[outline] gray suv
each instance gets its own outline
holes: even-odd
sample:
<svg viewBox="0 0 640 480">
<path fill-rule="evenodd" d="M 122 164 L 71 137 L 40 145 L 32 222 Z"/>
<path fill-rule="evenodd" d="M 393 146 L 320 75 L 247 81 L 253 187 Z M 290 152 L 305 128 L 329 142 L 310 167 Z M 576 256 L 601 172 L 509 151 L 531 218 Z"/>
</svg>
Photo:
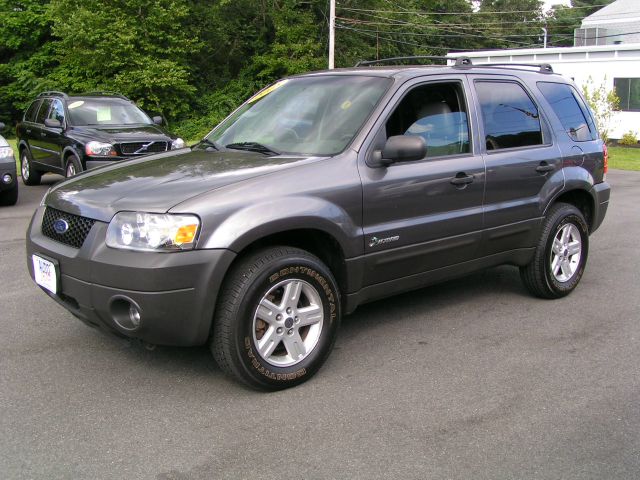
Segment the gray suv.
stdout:
<svg viewBox="0 0 640 480">
<path fill-rule="evenodd" d="M 283 79 L 254 95 L 193 147 L 135 159 L 87 172 L 52 187 L 33 216 L 27 235 L 27 263 L 32 278 L 48 295 L 88 325 L 153 344 L 188 346 L 208 343 L 221 369 L 252 387 L 273 390 L 296 385 L 313 376 L 331 352 L 342 316 L 364 303 L 501 264 L 519 266 L 524 285 L 542 299 L 564 297 L 577 286 L 585 270 L 590 234 L 600 226 L 607 210 L 610 188 L 606 181 L 607 153 L 586 103 L 572 83 L 545 67 L 474 66 L 465 58 L 450 66 L 372 67 L 319 72 Z"/>
</svg>

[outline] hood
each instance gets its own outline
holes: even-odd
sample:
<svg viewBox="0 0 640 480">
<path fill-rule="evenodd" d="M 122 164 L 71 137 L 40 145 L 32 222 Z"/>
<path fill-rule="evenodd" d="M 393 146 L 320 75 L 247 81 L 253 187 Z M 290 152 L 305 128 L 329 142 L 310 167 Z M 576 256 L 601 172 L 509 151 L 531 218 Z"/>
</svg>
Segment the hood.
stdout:
<svg viewBox="0 0 640 480">
<path fill-rule="evenodd" d="M 72 127 L 72 134 L 77 137 L 80 137 L 112 143 L 158 140 L 168 141 L 176 137 L 169 134 L 160 126 L 153 124 L 147 125 L 127 125 L 117 126 L 113 125 L 99 126 L 76 126 Z"/>
<path fill-rule="evenodd" d="M 181 202 L 204 193 L 257 176 L 269 174 L 309 159 L 305 157 L 281 156 L 266 156 L 259 153 L 238 151 L 213 151 L 181 149 L 177 151 L 148 156 L 89 171 L 53 187 L 46 197 L 46 204 L 63 211 L 107 222 L 119 211 L 165 212 Z"/>
</svg>

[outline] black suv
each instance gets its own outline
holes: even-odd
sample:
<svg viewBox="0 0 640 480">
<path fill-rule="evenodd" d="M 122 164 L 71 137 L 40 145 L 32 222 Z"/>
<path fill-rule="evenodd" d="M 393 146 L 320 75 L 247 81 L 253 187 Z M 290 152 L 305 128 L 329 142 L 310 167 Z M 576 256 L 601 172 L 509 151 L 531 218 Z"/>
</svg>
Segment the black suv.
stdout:
<svg viewBox="0 0 640 480">
<path fill-rule="evenodd" d="M 158 116 L 152 119 L 130 100 L 121 95 L 104 93 L 93 93 L 71 96 L 61 92 L 43 92 L 33 101 L 26 111 L 22 122 L 17 125 L 18 146 L 21 163 L 21 174 L 25 185 L 38 185 L 43 173 L 50 172 L 59 173 L 69 177 L 87 169 L 142 155 L 183 148 L 184 142 L 161 127 L 162 118 Z"/>
<path fill-rule="evenodd" d="M 87 324 L 153 344 L 182 345 L 209 344 L 220 367 L 252 387 L 275 389 L 296 385 L 312 376 L 329 355 L 342 317 L 363 303 L 502 264 L 519 266 L 525 286 L 540 298 L 567 296 L 578 284 L 586 267 L 589 237 L 603 222 L 609 199 L 606 150 L 583 98 L 571 82 L 543 67 L 474 66 L 462 58 L 454 66 L 359 68 L 318 72 L 282 80 L 254 95 L 193 148 L 136 159 L 82 175 L 52 187 L 35 213 L 27 234 L 27 263 L 32 278 L 49 296 Z"/>
</svg>

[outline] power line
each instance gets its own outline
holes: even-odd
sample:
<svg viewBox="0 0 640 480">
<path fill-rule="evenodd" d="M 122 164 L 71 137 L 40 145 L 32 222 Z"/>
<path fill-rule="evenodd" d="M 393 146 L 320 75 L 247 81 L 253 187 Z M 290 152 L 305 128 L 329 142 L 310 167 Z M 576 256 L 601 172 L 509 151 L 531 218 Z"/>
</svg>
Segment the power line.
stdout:
<svg viewBox="0 0 640 480">
<path fill-rule="evenodd" d="M 356 12 L 371 12 L 375 13 L 398 14 L 438 15 L 475 15 L 502 14 L 525 13 L 532 13 L 531 10 L 513 10 L 501 11 L 453 12 L 432 12 L 417 10 L 405 10 L 395 11 L 375 9 L 363 9 L 347 7 L 340 7 L 341 10 L 344 10 Z M 598 5 L 584 6 L 568 7 L 572 10 L 579 9 L 587 9 L 603 7 L 609 4 L 600 4 Z"/>
</svg>

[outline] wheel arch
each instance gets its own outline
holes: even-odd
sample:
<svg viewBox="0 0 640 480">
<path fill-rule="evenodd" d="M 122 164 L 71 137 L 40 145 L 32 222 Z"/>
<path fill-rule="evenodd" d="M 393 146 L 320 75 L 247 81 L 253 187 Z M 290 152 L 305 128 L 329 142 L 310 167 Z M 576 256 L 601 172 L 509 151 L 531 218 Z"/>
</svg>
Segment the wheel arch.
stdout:
<svg viewBox="0 0 640 480">
<path fill-rule="evenodd" d="M 553 205 L 559 203 L 565 203 L 573 205 L 581 212 L 584 217 L 590 233 L 592 231 L 593 227 L 595 208 L 595 200 L 589 190 L 581 187 L 568 190 L 562 192 L 552 200 L 545 211 L 545 215 Z"/>
</svg>

